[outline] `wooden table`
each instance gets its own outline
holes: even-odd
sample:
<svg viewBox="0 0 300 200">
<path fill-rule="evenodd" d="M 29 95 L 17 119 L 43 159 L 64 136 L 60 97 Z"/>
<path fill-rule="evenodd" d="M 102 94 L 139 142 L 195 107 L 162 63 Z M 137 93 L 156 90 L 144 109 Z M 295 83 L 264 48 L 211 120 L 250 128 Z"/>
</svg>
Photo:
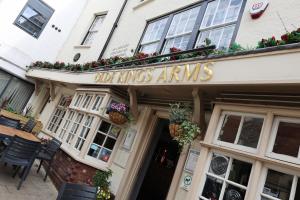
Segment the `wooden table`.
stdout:
<svg viewBox="0 0 300 200">
<path fill-rule="evenodd" d="M 30 133 L 20 130 L 10 127 L 2 125 L 0 125 L 0 137 L 14 137 L 16 135 L 25 139 L 38 142 L 41 142 L 36 136 L 31 133 Z"/>
</svg>

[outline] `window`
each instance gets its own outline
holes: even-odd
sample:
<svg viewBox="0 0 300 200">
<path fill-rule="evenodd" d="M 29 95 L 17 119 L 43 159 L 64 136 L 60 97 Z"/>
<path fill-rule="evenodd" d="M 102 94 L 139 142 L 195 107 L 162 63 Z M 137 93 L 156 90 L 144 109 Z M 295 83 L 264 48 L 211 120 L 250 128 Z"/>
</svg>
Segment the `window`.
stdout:
<svg viewBox="0 0 300 200">
<path fill-rule="evenodd" d="M 300 143 L 300 119 L 294 118 L 293 118 L 276 117 L 273 124 L 273 128 L 270 146 L 268 151 L 271 156 L 277 159 L 280 159 L 286 161 L 295 163 L 300 164 L 300 153 L 299 149 Z"/>
<path fill-rule="evenodd" d="M 121 130 L 121 129 L 105 121 L 101 121 L 101 123 L 99 127 L 95 137 L 92 144 L 91 143 L 90 148 L 88 152 L 88 155 L 97 159 L 101 160 L 107 163 L 109 159 L 115 144 L 118 136 Z"/>
<path fill-rule="evenodd" d="M 210 165 L 208 170 L 206 174 L 204 185 L 200 195 L 199 199 L 203 200 L 216 199 L 223 200 L 236 199 L 243 200 L 245 197 L 252 168 L 252 164 L 250 163 L 238 160 L 219 154 L 213 153 Z"/>
<path fill-rule="evenodd" d="M 163 53 L 170 53 L 170 48 L 174 47 L 178 48 L 182 50 L 186 50 L 187 48 L 188 43 L 190 39 L 192 31 L 196 21 L 200 8 L 201 7 L 196 7 L 189 10 L 180 13 L 175 15 L 174 16 L 166 37 L 166 40 L 164 48 Z"/>
<path fill-rule="evenodd" d="M 82 45 L 91 45 L 97 32 L 99 31 L 102 24 L 104 20 L 105 16 L 106 15 L 97 15 L 94 20 L 87 33 L 82 43 Z"/>
<path fill-rule="evenodd" d="M 141 52 L 148 53 L 161 52 L 165 54 L 170 52 L 170 48 L 175 47 L 184 50 L 193 49 L 205 44 L 205 39 L 208 38 L 220 49 L 225 49 L 229 47 L 235 32 L 238 26 L 238 19 L 244 0 L 215 0 L 213 1 L 207 1 L 203 2 L 199 5 L 174 13 L 168 15 L 154 21 L 149 22 L 147 26 L 138 49 Z"/>
<path fill-rule="evenodd" d="M 229 144 L 226 146 L 232 147 L 234 143 L 235 147 L 240 147 L 246 150 L 256 149 L 258 145 L 261 132 L 264 120 L 263 116 L 243 113 L 239 113 L 223 112 L 220 119 L 216 143 L 223 145 Z"/>
<path fill-rule="evenodd" d="M 75 112 L 74 111 L 70 111 L 68 114 L 68 115 L 67 119 L 66 119 L 64 124 L 60 132 L 59 137 L 61 139 L 63 139 L 65 137 L 65 133 L 66 133 L 72 120 L 73 120 L 73 117 Z"/>
<path fill-rule="evenodd" d="M 84 99 L 82 107 L 84 109 L 88 109 L 89 106 L 92 99 L 92 95 L 87 94 Z"/>
<path fill-rule="evenodd" d="M 74 107 L 79 107 L 80 104 L 82 100 L 84 95 L 83 94 L 79 94 L 76 99 L 75 104 L 74 102 Z"/>
<path fill-rule="evenodd" d="M 299 178 L 296 176 L 291 175 L 280 172 L 271 169 L 267 169 L 267 174 L 265 179 L 265 183 L 261 193 L 261 200 L 296 200 L 300 199 L 300 184 L 297 184 Z"/>
<path fill-rule="evenodd" d="M 241 8 L 243 0 L 214 0 L 216 1 L 209 2 L 206 9 L 200 28 L 200 33 L 195 47 L 205 44 L 205 39 L 208 38 L 211 40 L 212 44 L 214 44 L 220 49 L 227 49 L 230 45 L 233 34 L 238 18 Z"/>
<path fill-rule="evenodd" d="M 14 24 L 22 29 L 26 32 L 33 36 L 33 37 L 38 38 L 49 20 L 53 14 L 54 10 L 43 2 L 39 0 L 29 0 L 15 21 Z"/>
<path fill-rule="evenodd" d="M 84 123 L 79 135 L 78 136 L 77 143 L 76 141 L 75 148 L 80 151 L 89 133 L 94 117 L 89 115 L 87 115 Z"/>
<path fill-rule="evenodd" d="M 66 139 L 66 143 L 71 144 L 71 143 L 73 139 L 76 134 L 80 124 L 83 118 L 84 114 L 80 113 L 77 113 L 76 119 L 75 120 L 72 125 L 71 130 L 70 130 Z"/>
<path fill-rule="evenodd" d="M 69 101 L 70 97 L 63 96 L 60 100 L 52 116 L 47 128 L 47 129 L 55 134 L 58 129 L 58 127 L 59 127 L 66 112 L 66 110 L 69 104 Z"/>
<path fill-rule="evenodd" d="M 101 103 L 102 103 L 103 97 L 104 96 L 96 95 L 95 99 L 93 103 L 92 110 L 95 111 L 99 111 Z"/>
</svg>

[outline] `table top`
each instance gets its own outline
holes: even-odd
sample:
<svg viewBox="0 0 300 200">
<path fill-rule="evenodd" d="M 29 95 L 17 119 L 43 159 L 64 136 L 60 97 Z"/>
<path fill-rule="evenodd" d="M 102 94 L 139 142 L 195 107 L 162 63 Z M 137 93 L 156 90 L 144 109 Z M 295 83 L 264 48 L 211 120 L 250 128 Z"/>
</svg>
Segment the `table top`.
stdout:
<svg viewBox="0 0 300 200">
<path fill-rule="evenodd" d="M 16 135 L 25 139 L 33 141 L 40 142 L 40 139 L 39 139 L 34 135 L 31 133 L 20 130 L 10 127 L 2 125 L 0 125 L 0 135 L 5 135 L 11 137 L 15 136 Z"/>
</svg>

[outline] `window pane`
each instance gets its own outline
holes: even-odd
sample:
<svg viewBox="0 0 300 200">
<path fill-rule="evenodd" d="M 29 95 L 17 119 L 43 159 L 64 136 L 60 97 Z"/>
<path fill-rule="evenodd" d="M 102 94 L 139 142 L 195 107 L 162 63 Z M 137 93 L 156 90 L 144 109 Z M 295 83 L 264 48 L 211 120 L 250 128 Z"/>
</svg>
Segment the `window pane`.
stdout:
<svg viewBox="0 0 300 200">
<path fill-rule="evenodd" d="M 105 143 L 104 147 L 108 149 L 112 150 L 115 144 L 116 140 L 109 137 L 108 137 Z"/>
<path fill-rule="evenodd" d="M 226 172 L 228 167 L 229 159 L 230 158 L 221 155 L 215 154 L 214 153 L 210 164 L 209 172 L 213 174 L 221 177 L 225 177 Z"/>
<path fill-rule="evenodd" d="M 286 122 L 280 122 L 278 128 L 275 143 L 273 148 L 273 152 L 280 154 L 282 154 L 294 157 L 298 157 L 299 152 L 300 138 L 300 124 L 296 123 Z"/>
<path fill-rule="evenodd" d="M 98 133 L 97 134 L 93 142 L 94 143 L 102 146 L 102 145 L 104 141 L 106 136 L 102 134 Z"/>
<path fill-rule="evenodd" d="M 157 52 L 157 49 L 159 42 L 154 42 L 156 43 L 145 44 L 147 45 L 142 45 L 140 51 L 141 52 L 148 54 L 151 54 Z"/>
<path fill-rule="evenodd" d="M 257 147 L 263 123 L 263 119 L 262 118 L 244 117 L 242 128 L 239 139 L 238 144 L 250 147 L 255 148 Z"/>
<path fill-rule="evenodd" d="M 26 19 L 24 17 L 20 16 L 17 21 L 17 23 L 31 34 L 35 36 L 37 36 L 41 30 L 40 28 L 32 23 Z"/>
<path fill-rule="evenodd" d="M 238 187 L 236 187 L 232 185 L 228 184 L 225 190 L 224 198 L 222 199 L 227 200 L 244 200 L 246 191 L 245 190 Z"/>
<path fill-rule="evenodd" d="M 110 128 L 111 124 L 105 121 L 102 121 L 100 127 L 99 126 L 99 131 L 103 132 L 104 133 L 108 133 L 108 132 Z"/>
<path fill-rule="evenodd" d="M 242 0 L 231 0 L 231 3 L 229 8 L 227 14 L 225 21 L 226 22 L 236 21 L 238 17 L 238 13 L 239 14 L 242 3 Z"/>
<path fill-rule="evenodd" d="M 170 39 L 167 40 L 163 51 L 164 54 L 170 53 L 170 48 L 174 48 L 173 47 L 183 50 L 186 50 L 187 49 L 187 45 L 189 41 L 190 37 L 190 34 L 182 36 L 181 36 Z"/>
<path fill-rule="evenodd" d="M 210 2 L 207 7 L 203 20 L 202 19 L 201 29 L 204 28 L 211 26 L 214 15 L 218 4 L 218 1 L 216 0 L 211 2 Z"/>
<path fill-rule="evenodd" d="M 102 148 L 100 155 L 100 157 L 99 157 L 102 161 L 107 162 L 109 160 L 111 153 L 112 152 L 106 149 Z"/>
<path fill-rule="evenodd" d="M 98 31 L 100 28 L 104 20 L 105 16 L 106 15 L 101 15 L 103 16 L 96 16 L 92 25 L 90 29 L 90 31 Z"/>
<path fill-rule="evenodd" d="M 46 20 L 42 15 L 35 11 L 31 8 L 30 7 L 26 7 L 23 13 L 22 14 L 23 16 L 33 22 L 40 27 L 42 27 L 46 21 Z"/>
<path fill-rule="evenodd" d="M 298 176 L 298 181 L 295 194 L 295 198 L 293 199 L 297 200 L 300 199 L 300 183 L 299 178 Z"/>
<path fill-rule="evenodd" d="M 164 18 L 157 21 L 150 23 L 147 27 L 145 34 L 141 43 L 142 44 L 143 44 L 156 41 L 161 39 L 166 23 L 168 19 L 169 18 Z"/>
<path fill-rule="evenodd" d="M 113 138 L 117 138 L 121 130 L 119 127 L 113 126 L 110 131 L 109 135 L 115 137 Z"/>
<path fill-rule="evenodd" d="M 84 100 L 82 108 L 87 109 L 88 108 L 92 98 L 92 95 L 87 95 Z"/>
<path fill-rule="evenodd" d="M 267 178 L 263 189 L 263 193 L 268 195 L 274 197 L 278 198 L 282 200 L 289 200 L 290 192 L 293 180 L 293 176 L 272 170 L 268 170 Z"/>
<path fill-rule="evenodd" d="M 252 167 L 252 164 L 245 162 L 237 160 L 234 159 L 232 163 L 231 170 L 230 168 L 229 180 L 233 181 L 234 182 L 242 185 L 247 186 L 248 184 L 249 179 Z"/>
<path fill-rule="evenodd" d="M 238 131 L 241 119 L 241 116 L 229 115 L 225 115 L 225 116 L 221 130 L 219 136 L 218 140 L 220 140 L 225 142 L 234 143 L 236 136 L 236 135 Z"/>
<path fill-rule="evenodd" d="M 92 110 L 99 111 L 100 107 L 101 104 L 103 99 L 102 96 L 96 96 L 92 109 Z"/>
<path fill-rule="evenodd" d="M 93 156 L 91 157 L 97 158 L 97 156 L 98 156 L 101 149 L 101 147 L 97 146 L 99 145 L 91 144 L 88 154 L 89 156 Z"/>
<path fill-rule="evenodd" d="M 213 21 L 213 25 L 218 25 L 223 23 L 225 19 L 226 12 L 228 8 L 230 1 L 231 0 L 220 0 L 219 3 L 219 5 Z"/>
<path fill-rule="evenodd" d="M 175 15 L 170 26 L 167 36 L 167 38 L 170 37 L 185 33 L 190 33 L 192 30 L 195 24 L 196 19 L 199 12 L 200 7 L 195 7 L 195 8 L 185 11 Z"/>
<path fill-rule="evenodd" d="M 207 176 L 205 184 L 203 189 L 202 196 L 208 199 L 219 199 L 220 194 L 221 192 L 223 181 L 220 180 L 209 176 Z"/>
</svg>

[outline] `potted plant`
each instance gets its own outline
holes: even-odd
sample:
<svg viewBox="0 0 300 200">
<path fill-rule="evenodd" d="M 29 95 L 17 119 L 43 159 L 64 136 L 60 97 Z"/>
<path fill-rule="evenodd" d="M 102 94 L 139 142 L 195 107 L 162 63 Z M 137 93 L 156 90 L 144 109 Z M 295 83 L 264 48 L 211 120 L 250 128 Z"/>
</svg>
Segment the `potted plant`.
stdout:
<svg viewBox="0 0 300 200">
<path fill-rule="evenodd" d="M 170 104 L 169 118 L 170 122 L 169 127 L 170 134 L 173 138 L 173 139 L 177 141 L 180 147 L 184 147 L 183 146 L 191 143 L 200 132 L 200 129 L 197 124 L 194 123 L 190 120 L 191 110 L 188 106 L 181 103 Z"/>
<path fill-rule="evenodd" d="M 108 109 L 109 115 L 110 120 L 116 124 L 120 124 L 119 125 L 123 124 L 127 122 L 129 118 L 129 108 L 126 104 L 122 103 L 111 103 Z"/>
<path fill-rule="evenodd" d="M 113 195 L 111 193 L 109 188 L 110 184 L 110 181 L 107 180 L 112 176 L 112 172 L 110 169 L 107 171 L 101 171 L 97 170 L 95 175 L 93 177 L 93 185 L 98 188 L 97 196 L 97 200 L 108 200 L 113 199 Z"/>
</svg>

